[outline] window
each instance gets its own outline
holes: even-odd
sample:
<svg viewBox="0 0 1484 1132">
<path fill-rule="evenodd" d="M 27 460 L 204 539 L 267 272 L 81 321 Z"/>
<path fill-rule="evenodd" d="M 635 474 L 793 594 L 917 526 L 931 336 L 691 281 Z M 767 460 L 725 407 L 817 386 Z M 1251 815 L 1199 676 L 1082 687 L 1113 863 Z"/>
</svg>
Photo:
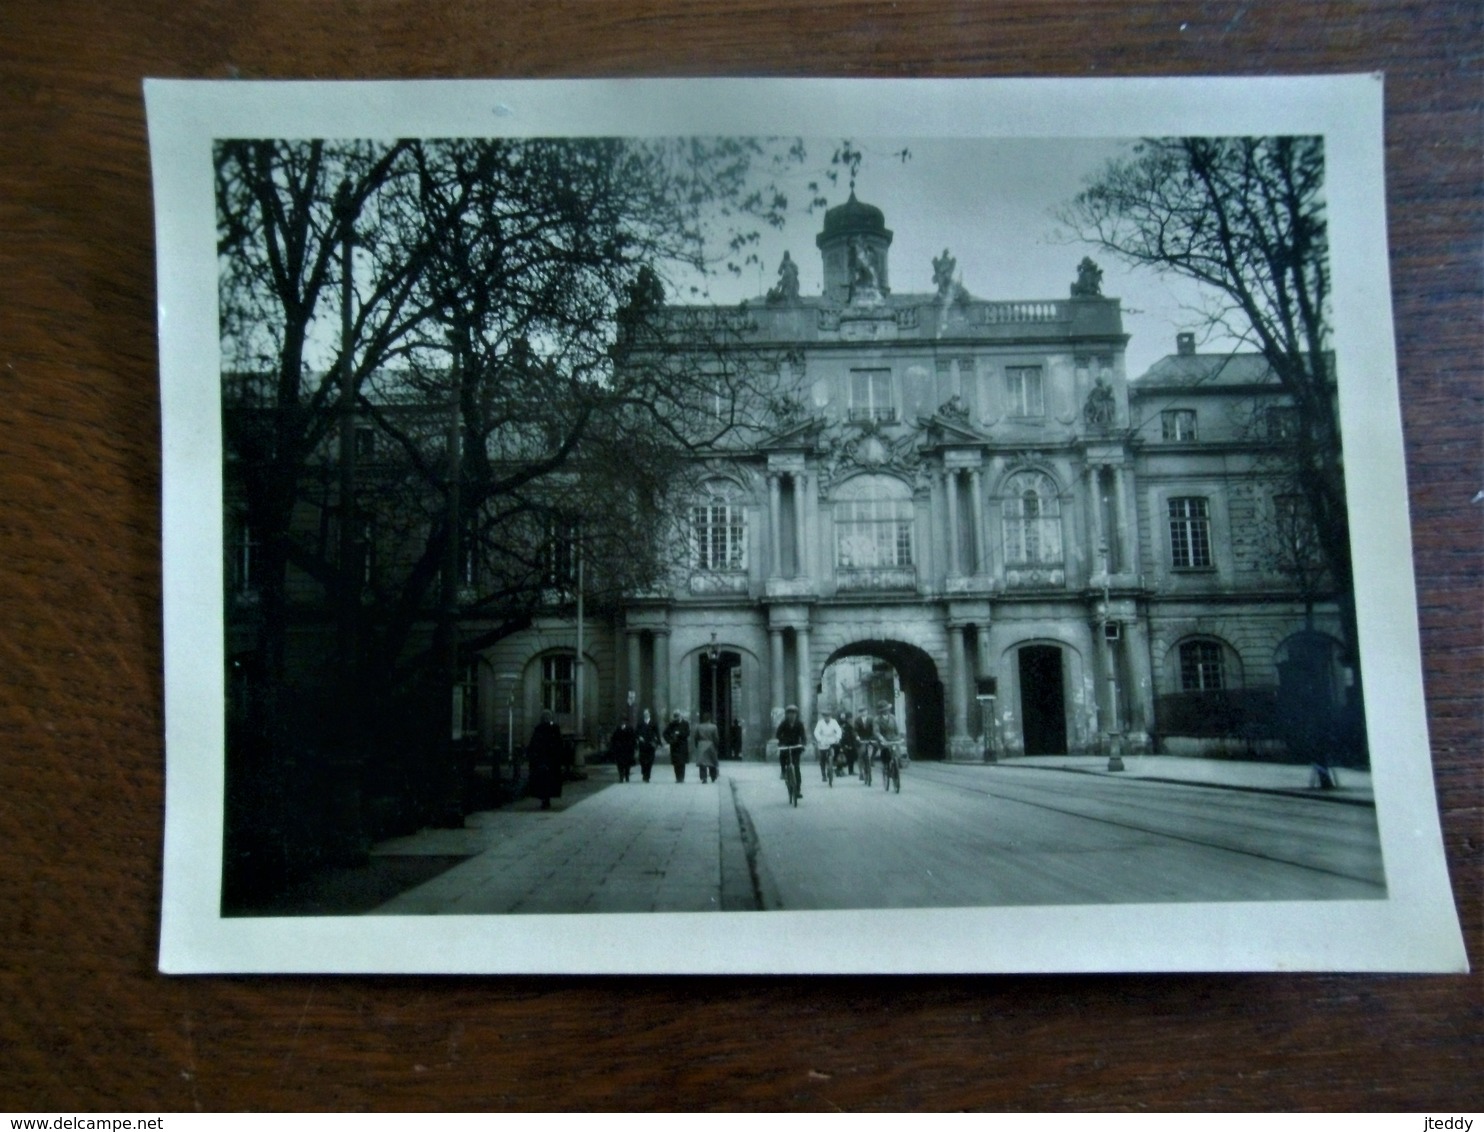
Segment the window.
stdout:
<svg viewBox="0 0 1484 1132">
<path fill-rule="evenodd" d="M 575 656 L 555 654 L 542 658 L 541 707 L 559 715 L 569 715 L 574 711 L 575 695 Z"/>
<path fill-rule="evenodd" d="M 1048 475 L 1038 472 L 1023 472 L 1012 477 L 1007 483 L 1003 501 L 1003 522 L 1006 563 L 1013 565 L 1040 564 L 1059 564 L 1062 560 L 1061 529 L 1059 499 L 1055 484 Z"/>
<path fill-rule="evenodd" d="M 706 571 L 738 572 L 746 570 L 745 511 L 741 504 L 732 500 L 726 490 L 722 489 L 705 501 L 693 505 L 691 514 L 695 569 Z"/>
<path fill-rule="evenodd" d="M 1006 385 L 1007 413 L 1012 416 L 1036 418 L 1044 416 L 1043 370 L 1038 365 L 1006 368 Z"/>
<path fill-rule="evenodd" d="M 376 458 L 376 435 L 374 427 L 369 424 L 356 424 L 354 431 L 354 454 L 357 461 L 370 461 Z"/>
<path fill-rule="evenodd" d="M 546 543 L 544 551 L 543 581 L 546 588 L 557 589 L 568 589 L 574 586 L 576 578 L 576 525 L 566 520 L 554 519 L 548 521 L 546 529 Z"/>
<path fill-rule="evenodd" d="M 886 476 L 862 475 L 849 480 L 836 496 L 835 515 L 837 566 L 845 571 L 889 567 L 909 567 L 913 565 L 913 534 L 914 512 L 909 488 L 899 480 Z"/>
<path fill-rule="evenodd" d="M 1287 440 L 1297 436 L 1299 423 L 1297 410 L 1291 406 L 1278 406 L 1270 405 L 1258 410 L 1258 433 L 1261 438 L 1267 440 Z"/>
<path fill-rule="evenodd" d="M 1172 567 L 1178 570 L 1212 569 L 1208 500 L 1202 497 L 1171 498 L 1168 503 Z"/>
<path fill-rule="evenodd" d="M 1161 414 L 1161 422 L 1162 440 L 1167 441 L 1193 441 L 1197 439 L 1197 422 L 1196 411 L 1192 409 L 1165 410 Z"/>
<path fill-rule="evenodd" d="M 1182 643 L 1179 648 L 1181 691 L 1212 691 L 1221 690 L 1226 686 L 1222 646 L 1217 641 L 1195 640 Z"/>
<path fill-rule="evenodd" d="M 478 689 L 479 679 L 478 662 L 466 665 L 461 669 L 458 681 L 453 688 L 452 737 L 455 740 L 478 737 Z"/>
<path fill-rule="evenodd" d="M 887 369 L 851 370 L 850 401 L 849 415 L 852 420 L 894 421 L 896 417 L 892 396 L 891 370 Z"/>
</svg>

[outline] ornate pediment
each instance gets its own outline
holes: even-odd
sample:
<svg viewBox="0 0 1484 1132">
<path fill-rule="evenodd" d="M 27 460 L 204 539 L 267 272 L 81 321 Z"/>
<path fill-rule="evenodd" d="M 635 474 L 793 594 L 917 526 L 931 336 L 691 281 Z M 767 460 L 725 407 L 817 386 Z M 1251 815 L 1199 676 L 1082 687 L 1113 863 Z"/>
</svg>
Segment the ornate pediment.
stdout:
<svg viewBox="0 0 1484 1132">
<path fill-rule="evenodd" d="M 921 448 L 922 433 L 919 428 L 889 426 L 877 420 L 856 420 L 836 423 L 823 429 L 817 444 L 819 459 L 819 486 L 821 497 L 825 497 L 833 486 L 861 472 L 886 472 L 902 476 L 919 489 L 927 485 L 927 475 Z"/>
</svg>

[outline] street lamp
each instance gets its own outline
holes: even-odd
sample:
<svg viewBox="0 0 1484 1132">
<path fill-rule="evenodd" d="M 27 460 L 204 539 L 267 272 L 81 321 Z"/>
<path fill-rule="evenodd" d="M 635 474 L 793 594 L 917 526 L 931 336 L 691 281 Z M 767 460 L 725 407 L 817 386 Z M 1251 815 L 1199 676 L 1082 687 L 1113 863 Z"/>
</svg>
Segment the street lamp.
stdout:
<svg viewBox="0 0 1484 1132">
<path fill-rule="evenodd" d="M 722 751 L 726 751 L 727 733 L 722 728 L 721 713 L 719 709 L 719 662 L 720 654 L 717 643 L 717 633 L 712 631 L 709 653 L 711 668 L 711 700 L 710 704 L 712 721 L 718 728 L 719 741 L 718 745 Z"/>
<path fill-rule="evenodd" d="M 512 673 L 502 673 L 497 678 L 498 683 L 507 684 L 507 741 L 506 752 L 511 760 L 513 781 L 518 781 L 518 776 L 515 772 L 515 753 L 513 741 L 513 713 L 515 694 L 519 676 Z M 494 783 L 497 797 L 500 778 L 500 764 L 497 758 L 494 763 L 493 772 Z"/>
<path fill-rule="evenodd" d="M 1108 711 L 1107 730 L 1109 747 L 1107 770 L 1112 771 L 1123 771 L 1125 767 L 1122 757 L 1121 744 L 1121 726 L 1119 718 L 1117 677 L 1114 665 L 1116 658 L 1110 626 L 1114 624 L 1109 618 L 1111 601 L 1110 586 L 1111 581 L 1109 544 L 1105 539 L 1100 546 L 1103 568 L 1103 589 L 1101 601 L 1098 608 L 1098 621 L 1107 690 Z"/>
</svg>

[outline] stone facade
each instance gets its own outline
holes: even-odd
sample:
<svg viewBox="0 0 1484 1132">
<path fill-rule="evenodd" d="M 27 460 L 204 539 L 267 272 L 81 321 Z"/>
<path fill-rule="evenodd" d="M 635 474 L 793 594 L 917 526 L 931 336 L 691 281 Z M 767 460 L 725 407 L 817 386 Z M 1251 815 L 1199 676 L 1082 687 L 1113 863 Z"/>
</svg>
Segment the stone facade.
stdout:
<svg viewBox="0 0 1484 1132">
<path fill-rule="evenodd" d="M 817 242 L 824 265 L 824 295 L 801 296 L 791 261 L 778 288 L 731 320 L 750 349 L 790 354 L 778 428 L 716 456 L 703 476 L 705 499 L 670 584 L 590 629 L 586 726 L 594 748 L 630 702 L 662 713 L 713 710 L 740 727 L 742 754 L 758 758 L 787 702 L 813 720 L 831 662 L 864 655 L 893 665 L 899 679 L 914 756 L 975 760 L 1051 752 L 1189 750 L 1272 741 L 1246 724 L 1202 725 L 1201 704 L 1266 703 L 1278 695 L 1285 644 L 1303 633 L 1327 636 L 1340 656 L 1333 595 L 1301 595 L 1274 562 L 1267 532 L 1281 487 L 1280 448 L 1254 430 L 1265 409 L 1283 403 L 1260 358 L 1201 355 L 1183 334 L 1175 352 L 1135 381 L 1126 375 L 1119 300 L 1101 296 L 1095 267 L 1083 265 L 1067 299 L 985 302 L 951 281 L 952 257 L 934 260 L 937 294 L 893 294 L 887 260 L 892 237 L 879 210 L 852 199 L 829 213 Z M 571 623 L 552 622 L 490 654 L 488 671 L 516 676 L 519 734 L 542 695 L 532 658 L 573 644 Z M 1337 658 L 1331 678 L 1339 700 L 1348 676 Z M 688 324 L 721 314 L 685 307 Z"/>
</svg>

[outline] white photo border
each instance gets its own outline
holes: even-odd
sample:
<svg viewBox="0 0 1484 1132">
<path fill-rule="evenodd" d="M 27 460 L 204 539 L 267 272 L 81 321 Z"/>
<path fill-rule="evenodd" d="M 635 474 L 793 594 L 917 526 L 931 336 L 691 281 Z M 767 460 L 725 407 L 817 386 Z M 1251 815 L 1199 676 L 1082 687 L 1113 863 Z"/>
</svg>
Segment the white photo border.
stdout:
<svg viewBox="0 0 1484 1132">
<path fill-rule="evenodd" d="M 1065 80 L 627 80 L 326 83 L 148 80 L 145 85 L 155 195 L 161 373 L 167 782 L 160 966 L 166 973 L 873 973 L 1331 970 L 1445 972 L 1468 970 L 1441 841 L 1424 706 L 1386 242 L 1381 75 L 1331 77 Z M 820 137 L 1076 138 L 1202 135 L 1324 135 L 1344 450 L 1349 497 L 1366 501 L 1366 521 L 1351 527 L 1360 640 L 1368 687 L 1367 728 L 1388 895 L 1384 900 L 627 915 L 224 917 L 220 914 L 224 725 L 221 418 L 212 145 L 217 138 L 395 138 L 412 136 L 795 135 Z M 688 943 L 682 950 L 652 946 L 679 929 Z"/>
</svg>

